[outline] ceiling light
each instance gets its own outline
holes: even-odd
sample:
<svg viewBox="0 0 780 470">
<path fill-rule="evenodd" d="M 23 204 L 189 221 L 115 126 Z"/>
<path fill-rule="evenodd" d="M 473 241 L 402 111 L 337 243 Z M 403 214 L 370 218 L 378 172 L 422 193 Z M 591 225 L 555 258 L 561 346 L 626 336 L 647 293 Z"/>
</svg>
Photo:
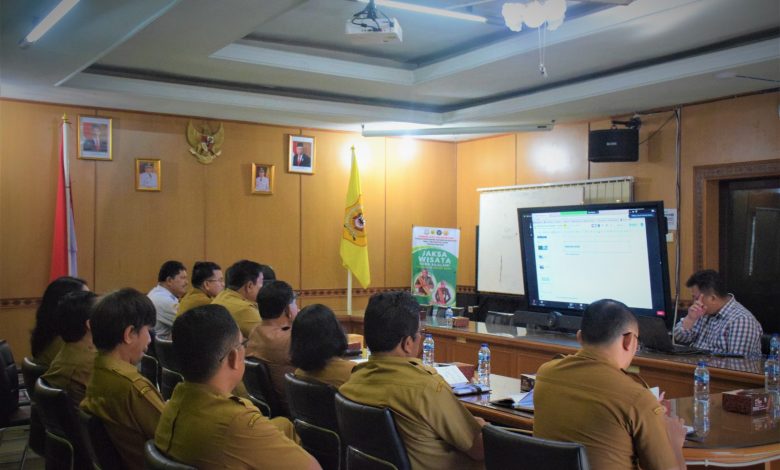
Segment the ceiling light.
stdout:
<svg viewBox="0 0 780 470">
<path fill-rule="evenodd" d="M 440 127 L 428 128 L 406 129 L 362 130 L 362 137 L 391 137 L 414 136 L 455 135 L 490 134 L 500 134 L 518 132 L 545 131 L 551 131 L 554 126 L 554 121 L 550 123 L 499 126 L 463 127 Z"/>
<path fill-rule="evenodd" d="M 483 23 L 487 23 L 487 18 L 482 16 L 458 12 L 440 8 L 437 8 L 391 0 L 375 0 L 376 5 L 382 6 L 390 8 L 395 8 L 415 12 L 452 18 Z M 357 0 L 362 3 L 368 3 L 368 0 Z"/>
<path fill-rule="evenodd" d="M 503 5 L 502 12 L 506 26 L 513 31 L 520 32 L 524 23 L 526 27 L 535 28 L 541 27 L 546 24 L 548 30 L 556 30 L 563 22 L 567 6 L 566 0 L 533 0 L 526 3 L 514 3 L 508 2 Z"/>
<path fill-rule="evenodd" d="M 22 42 L 22 46 L 27 46 L 37 41 L 57 23 L 61 20 L 63 16 L 69 12 L 80 0 L 61 0 L 57 6 L 39 23 L 35 26 L 31 32 L 26 36 Z"/>
</svg>

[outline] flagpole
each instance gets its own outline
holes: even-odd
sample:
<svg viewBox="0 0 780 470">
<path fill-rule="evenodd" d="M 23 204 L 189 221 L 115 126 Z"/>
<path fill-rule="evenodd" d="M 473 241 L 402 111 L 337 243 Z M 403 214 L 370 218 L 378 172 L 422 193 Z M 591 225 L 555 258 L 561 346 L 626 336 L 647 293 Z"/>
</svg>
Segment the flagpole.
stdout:
<svg viewBox="0 0 780 470">
<path fill-rule="evenodd" d="M 348 315 L 352 316 L 352 274 L 351 270 L 347 269 L 347 309 Z"/>
<path fill-rule="evenodd" d="M 65 113 L 62 117 L 62 161 L 64 176 L 65 189 L 66 219 L 67 261 L 68 275 L 73 276 L 77 276 L 75 228 L 75 224 L 73 214 L 71 185 L 69 165 L 69 122 Z"/>
</svg>

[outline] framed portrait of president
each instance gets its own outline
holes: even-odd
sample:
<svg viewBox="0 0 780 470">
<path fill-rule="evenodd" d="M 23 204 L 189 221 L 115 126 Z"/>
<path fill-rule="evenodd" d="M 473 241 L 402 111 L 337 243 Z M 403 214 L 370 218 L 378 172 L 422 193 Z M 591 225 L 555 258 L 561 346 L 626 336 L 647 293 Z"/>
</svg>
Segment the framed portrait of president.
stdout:
<svg viewBox="0 0 780 470">
<path fill-rule="evenodd" d="M 290 135 L 288 149 L 288 171 L 291 173 L 314 174 L 315 160 L 315 152 L 314 137 L 310 137 L 297 135 Z"/>
<path fill-rule="evenodd" d="M 112 119 L 107 117 L 85 116 L 79 116 L 78 133 L 78 158 L 82 159 L 101 160 L 109 161 L 112 160 Z"/>
</svg>

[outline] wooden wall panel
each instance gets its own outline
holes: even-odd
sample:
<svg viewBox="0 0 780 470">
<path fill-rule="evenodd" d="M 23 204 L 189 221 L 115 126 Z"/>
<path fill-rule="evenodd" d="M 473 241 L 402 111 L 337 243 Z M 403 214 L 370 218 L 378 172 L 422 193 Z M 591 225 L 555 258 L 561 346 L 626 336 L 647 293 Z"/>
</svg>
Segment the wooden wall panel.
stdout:
<svg viewBox="0 0 780 470">
<path fill-rule="evenodd" d="M 9 308 L 0 310 L 0 339 L 6 339 L 12 350 L 16 362 L 21 363 L 22 359 L 27 356 L 31 356 L 30 335 L 35 323 L 35 316 L 36 308 Z"/>
<path fill-rule="evenodd" d="M 451 143 L 408 139 L 387 139 L 387 181 L 386 185 L 387 199 L 387 210 L 386 253 L 394 254 L 386 258 L 387 286 L 394 287 L 411 286 L 411 232 L 413 226 L 423 226 L 457 228 L 456 203 L 456 173 L 455 144 Z"/>
<path fill-rule="evenodd" d="M 515 134 L 464 142 L 457 144 L 457 224 L 461 231 L 461 237 L 458 276 L 458 285 L 475 286 L 476 235 L 475 228 L 479 221 L 479 197 L 478 188 L 515 185 L 516 161 L 515 155 L 516 143 Z"/>
<path fill-rule="evenodd" d="M 516 184 L 522 185 L 546 183 L 556 181 L 567 181 L 582 180 L 587 178 L 587 155 L 588 135 L 587 124 L 582 124 L 557 125 L 552 131 L 544 132 L 517 133 L 517 147 Z"/>
</svg>

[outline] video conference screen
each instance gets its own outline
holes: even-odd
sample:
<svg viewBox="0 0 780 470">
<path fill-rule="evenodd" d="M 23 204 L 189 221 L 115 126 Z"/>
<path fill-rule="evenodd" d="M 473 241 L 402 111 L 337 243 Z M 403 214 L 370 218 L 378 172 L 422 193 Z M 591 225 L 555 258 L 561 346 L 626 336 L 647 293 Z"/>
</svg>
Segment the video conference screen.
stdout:
<svg viewBox="0 0 780 470">
<path fill-rule="evenodd" d="M 616 299 L 624 303 L 637 314 L 666 317 L 669 310 L 669 279 L 665 240 L 666 226 L 662 202 L 632 203 L 566 206 L 518 209 L 525 290 L 529 309 L 579 314 L 593 301 L 604 298 Z"/>
</svg>

